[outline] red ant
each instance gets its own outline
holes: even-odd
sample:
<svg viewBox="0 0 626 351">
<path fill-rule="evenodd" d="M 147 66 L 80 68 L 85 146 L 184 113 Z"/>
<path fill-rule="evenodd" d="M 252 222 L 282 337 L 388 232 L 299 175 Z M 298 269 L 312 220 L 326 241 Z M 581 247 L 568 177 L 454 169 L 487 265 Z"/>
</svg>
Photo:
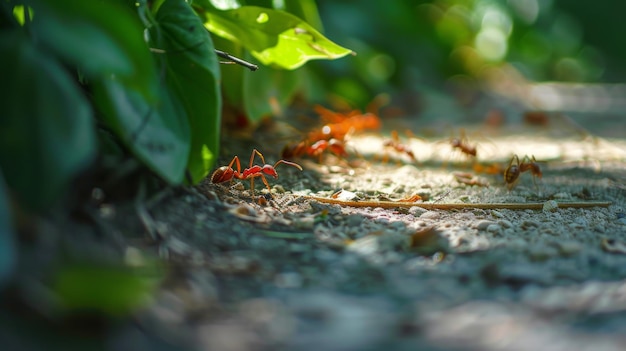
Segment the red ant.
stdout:
<svg viewBox="0 0 626 351">
<path fill-rule="evenodd" d="M 329 122 L 319 130 L 312 131 L 308 136 L 308 140 L 328 140 L 332 138 L 339 139 L 343 139 L 348 133 L 357 132 L 368 129 L 379 129 L 381 124 L 377 115 L 371 112 L 363 113 L 357 109 L 344 114 L 332 111 L 325 108 L 318 104 L 314 108 L 317 113 L 321 116 L 323 120 Z"/>
<path fill-rule="evenodd" d="M 477 157 L 477 149 L 475 145 L 470 145 L 466 136 L 464 130 L 461 130 L 459 138 L 453 138 L 449 141 L 453 149 L 458 149 L 464 154 L 470 157 Z"/>
<path fill-rule="evenodd" d="M 211 183 L 216 184 L 231 181 L 236 178 L 242 180 L 250 179 L 251 184 L 250 188 L 253 194 L 254 192 L 254 178 L 260 177 L 261 179 L 271 193 L 271 189 L 265 175 L 268 175 L 278 179 L 278 175 L 275 169 L 279 164 L 283 163 L 294 167 L 302 171 L 302 167 L 295 163 L 283 160 L 278 160 L 274 165 L 266 164 L 264 157 L 258 150 L 254 149 L 251 154 L 249 168 L 246 168 L 242 173 L 238 156 L 234 156 L 228 166 L 219 167 L 211 176 Z M 263 165 L 253 165 L 254 159 L 257 154 L 261 158 Z M 236 170 L 232 168 L 234 163 L 236 166 Z"/>
<path fill-rule="evenodd" d="M 417 162 L 416 158 L 409 146 L 400 143 L 398 133 L 395 129 L 391 133 L 391 139 L 383 141 L 383 147 L 395 150 L 396 152 L 401 153 L 408 155 L 413 162 Z M 387 158 L 386 153 L 383 162 L 386 162 Z"/>
<path fill-rule="evenodd" d="M 530 158 L 526 155 L 520 163 L 518 156 L 514 155 L 511 160 L 508 166 L 504 172 L 504 179 L 507 186 L 509 190 L 513 188 L 517 182 L 519 177 L 522 172 L 530 171 L 533 177 L 533 184 L 536 186 L 535 178 L 542 178 L 542 172 L 539 165 L 538 165 L 534 155 Z"/>
<path fill-rule="evenodd" d="M 306 140 L 299 143 L 294 146 L 285 146 L 282 152 L 282 157 L 288 159 L 297 158 L 306 155 L 321 158 L 325 150 L 327 150 L 331 153 L 339 157 L 347 157 L 348 153 L 345 149 L 345 145 L 343 141 L 333 138 L 327 140 L 323 139 L 311 144 Z"/>
</svg>

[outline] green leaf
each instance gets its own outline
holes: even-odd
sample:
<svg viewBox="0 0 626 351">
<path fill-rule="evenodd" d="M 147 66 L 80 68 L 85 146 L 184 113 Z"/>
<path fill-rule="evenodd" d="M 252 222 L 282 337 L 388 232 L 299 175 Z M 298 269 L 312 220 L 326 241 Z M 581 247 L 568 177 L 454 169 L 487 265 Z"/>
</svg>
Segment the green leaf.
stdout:
<svg viewBox="0 0 626 351">
<path fill-rule="evenodd" d="M 110 127 L 133 152 L 138 158 L 158 175 L 171 184 L 179 184 L 183 181 L 185 169 L 190 148 L 190 135 L 189 126 L 182 103 L 172 94 L 164 83 L 156 83 L 155 88 L 159 100 L 154 103 L 147 101 L 141 94 L 111 77 L 94 86 L 95 97 L 94 101 L 101 113 L 103 121 Z"/>
<path fill-rule="evenodd" d="M 8 195 L 5 186 L 4 179 L 0 171 L 0 291 L 12 275 L 16 267 L 17 255 L 17 247 L 15 241 L 15 235 L 11 221 L 11 216 L 9 210 Z"/>
<path fill-rule="evenodd" d="M 194 183 L 203 179 L 213 167 L 218 153 L 221 110 L 221 96 L 219 86 L 219 65 L 210 36 L 199 17 L 184 0 L 166 0 L 159 9 L 156 15 L 156 20 L 160 34 L 159 46 L 164 52 L 162 57 L 167 67 L 167 85 L 178 97 L 183 102 L 191 130 L 191 144 L 187 167 Z"/>
<path fill-rule="evenodd" d="M 56 274 L 52 288 L 56 294 L 62 306 L 70 310 L 99 312 L 111 316 L 123 316 L 147 304 L 158 282 L 158 277 L 150 278 L 140 275 L 128 267 L 116 266 L 108 266 L 103 264 L 89 263 L 72 263 L 60 268 Z"/>
<path fill-rule="evenodd" d="M 72 178 L 94 158 L 96 150 L 95 135 L 91 107 L 74 80 L 57 61 L 37 50 L 21 32 L 15 31 L 0 32 L 0 75 L 7 87 L 0 96 L 2 115 L 0 119 L 0 166 L 4 171 L 7 183 L 16 194 L 18 198 L 31 208 L 42 209 L 49 205 L 65 190 Z"/>
<path fill-rule="evenodd" d="M 143 36 L 143 28 L 137 17 L 127 8 L 110 1 L 56 0 L 52 1 L 40 0 L 27 0 L 32 4 L 34 11 L 32 29 L 40 43 L 68 63 L 74 65 L 91 78 L 114 74 L 127 85 L 131 86 L 147 95 L 150 91 L 149 86 L 153 83 L 154 67 L 145 63 L 150 61 L 150 53 Z"/>
<path fill-rule="evenodd" d="M 253 6 L 244 6 L 233 10 L 222 11 L 207 7 L 203 13 L 206 20 L 205 25 L 212 33 L 230 40 L 239 42 L 246 48 L 251 51 L 253 55 L 265 65 L 275 65 L 282 68 L 292 70 L 298 68 L 309 60 L 316 59 L 337 59 L 352 52 L 332 42 L 311 26 L 297 17 L 283 11 Z"/>
</svg>

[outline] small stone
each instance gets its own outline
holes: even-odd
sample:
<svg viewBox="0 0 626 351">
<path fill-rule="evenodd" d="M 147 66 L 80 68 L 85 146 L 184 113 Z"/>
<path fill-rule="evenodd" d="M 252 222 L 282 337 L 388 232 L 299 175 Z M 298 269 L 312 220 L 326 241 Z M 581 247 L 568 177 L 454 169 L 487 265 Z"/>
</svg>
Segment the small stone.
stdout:
<svg viewBox="0 0 626 351">
<path fill-rule="evenodd" d="M 360 226 L 363 221 L 363 216 L 358 214 L 352 214 L 347 216 L 345 221 L 347 226 L 351 226 L 349 227 L 356 226 Z"/>
<path fill-rule="evenodd" d="M 491 210 L 491 214 L 495 217 L 500 218 L 504 218 L 505 216 L 500 212 L 496 210 Z"/>
<path fill-rule="evenodd" d="M 531 227 L 539 227 L 540 225 L 540 223 L 536 221 L 532 220 L 524 220 L 522 223 L 522 229 L 527 229 Z"/>
<path fill-rule="evenodd" d="M 553 212 L 557 210 L 558 208 L 558 204 L 557 202 L 553 200 L 548 200 L 550 201 L 546 201 L 543 205 L 543 211 L 546 212 Z"/>
<path fill-rule="evenodd" d="M 347 250 L 358 253 L 362 255 L 368 255 L 376 253 L 379 249 L 379 245 L 378 238 L 373 235 L 369 235 L 358 239 L 352 242 L 347 246 Z"/>
<path fill-rule="evenodd" d="M 472 228 L 480 230 L 486 230 L 490 225 L 497 224 L 493 221 L 487 220 L 479 220 L 481 221 L 474 222 L 472 226 Z"/>
<path fill-rule="evenodd" d="M 586 218 L 584 217 L 577 217 L 572 221 L 577 224 L 578 224 L 583 227 L 587 227 L 589 224 Z"/>
<path fill-rule="evenodd" d="M 409 213 L 410 214 L 416 217 L 419 217 L 426 212 L 427 212 L 427 210 L 418 206 L 412 206 L 414 207 L 410 207 L 408 211 Z"/>
<path fill-rule="evenodd" d="M 441 215 L 440 214 L 439 212 L 433 211 L 425 211 L 420 217 L 420 218 L 427 219 L 439 219 Z"/>
<path fill-rule="evenodd" d="M 500 225 L 494 223 L 487 226 L 486 230 L 488 231 L 486 232 L 495 233 L 493 234 L 499 233 L 501 229 Z"/>
<path fill-rule="evenodd" d="M 504 228 L 512 228 L 513 226 L 512 222 L 508 221 L 510 220 L 501 219 L 503 220 L 499 220 L 497 223 Z"/>
</svg>

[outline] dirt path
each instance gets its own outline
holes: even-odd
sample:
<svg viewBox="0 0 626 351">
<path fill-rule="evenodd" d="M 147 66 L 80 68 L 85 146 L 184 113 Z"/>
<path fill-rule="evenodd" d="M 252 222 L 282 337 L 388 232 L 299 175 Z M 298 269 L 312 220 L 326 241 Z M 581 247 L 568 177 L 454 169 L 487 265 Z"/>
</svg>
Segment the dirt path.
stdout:
<svg viewBox="0 0 626 351">
<path fill-rule="evenodd" d="M 626 346 L 626 187 L 626 143 L 586 136 L 558 125 L 554 128 L 523 129 L 490 131 L 467 128 L 468 140 L 477 140 L 480 164 L 506 166 L 512 154 L 535 156 L 544 174 L 535 186 L 528 171 L 511 191 L 503 183 L 501 172 L 495 175 L 476 172 L 462 154 L 452 152 L 444 132 L 428 139 L 406 139 L 419 162 L 414 163 L 400 155 L 398 161 L 382 162 L 382 139 L 375 135 L 354 136 L 349 143 L 361 156 L 347 161 L 330 159 L 322 165 L 309 160 L 302 161 L 303 173 L 289 167 L 279 168 L 280 178 L 272 182 L 274 199 L 250 195 L 248 182 L 230 187 L 204 184 L 195 190 L 165 198 L 149 210 L 165 238 L 158 249 L 176 268 L 177 274 L 166 284 L 150 313 L 171 324 L 166 334 L 174 338 L 185 338 L 208 350 L 390 350 L 623 350 Z M 406 208 L 355 207 L 323 203 L 300 196 L 331 197 L 332 193 L 341 200 L 396 201 L 419 195 L 424 202 L 449 204 L 610 201 L 609 207 L 524 209 L 424 209 L 417 206 Z M 250 146 L 241 141 L 225 149 L 244 156 L 253 147 L 268 146 L 263 140 Z M 275 161 L 274 153 L 267 152 L 268 161 Z M 454 172 L 470 173 L 460 179 Z"/>
</svg>

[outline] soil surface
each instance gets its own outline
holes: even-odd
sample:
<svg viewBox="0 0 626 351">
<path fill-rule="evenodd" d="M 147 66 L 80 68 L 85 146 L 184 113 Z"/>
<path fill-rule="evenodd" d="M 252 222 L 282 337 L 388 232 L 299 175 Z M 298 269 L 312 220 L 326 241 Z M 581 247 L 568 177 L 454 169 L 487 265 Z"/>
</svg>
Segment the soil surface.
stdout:
<svg viewBox="0 0 626 351">
<path fill-rule="evenodd" d="M 278 166 L 279 179 L 270 179 L 272 197 L 258 177 L 253 195 L 248 181 L 219 184 L 204 183 L 194 189 L 163 192 L 146 202 L 148 226 L 155 241 L 140 240 L 126 244 L 166 258 L 173 268 L 145 319 L 158 319 L 164 326 L 159 336 L 208 350 L 617 350 L 626 348 L 626 142 L 589 132 L 592 118 L 575 121 L 554 113 L 534 124 L 509 119 L 503 126 L 490 120 L 463 124 L 467 145 L 477 146 L 477 159 L 450 147 L 451 135 L 460 136 L 460 124 L 453 118 L 428 124 L 424 120 L 388 119 L 380 131 L 352 135 L 348 142 L 349 158 L 297 159 L 303 171 L 284 165 Z M 262 151 L 269 164 L 276 162 L 289 132 L 279 121 L 259 129 L 251 139 L 228 136 L 219 164 L 228 164 L 234 155 L 239 155 L 245 168 L 252 148 Z M 543 175 L 540 179 L 527 170 L 509 190 L 502 176 L 513 154 L 534 156 Z M 145 233 L 135 213 L 124 218 L 110 214 L 101 216 L 113 226 L 123 222 L 125 232 Z M 393 129 L 399 130 L 399 141 L 413 151 L 416 160 L 383 146 Z M 420 204 L 492 204 L 493 208 L 423 209 Z M 402 201 L 405 205 L 394 208 L 349 206 L 359 201 Z M 503 204 L 542 203 L 542 209 L 504 209 Z M 607 202 L 611 205 L 585 208 L 566 208 L 567 203 Z M 323 203 L 307 196 L 333 198 L 346 204 Z M 614 135 L 616 125 L 603 120 L 608 135 Z M 405 129 L 410 129 L 415 137 L 405 137 Z"/>
</svg>

